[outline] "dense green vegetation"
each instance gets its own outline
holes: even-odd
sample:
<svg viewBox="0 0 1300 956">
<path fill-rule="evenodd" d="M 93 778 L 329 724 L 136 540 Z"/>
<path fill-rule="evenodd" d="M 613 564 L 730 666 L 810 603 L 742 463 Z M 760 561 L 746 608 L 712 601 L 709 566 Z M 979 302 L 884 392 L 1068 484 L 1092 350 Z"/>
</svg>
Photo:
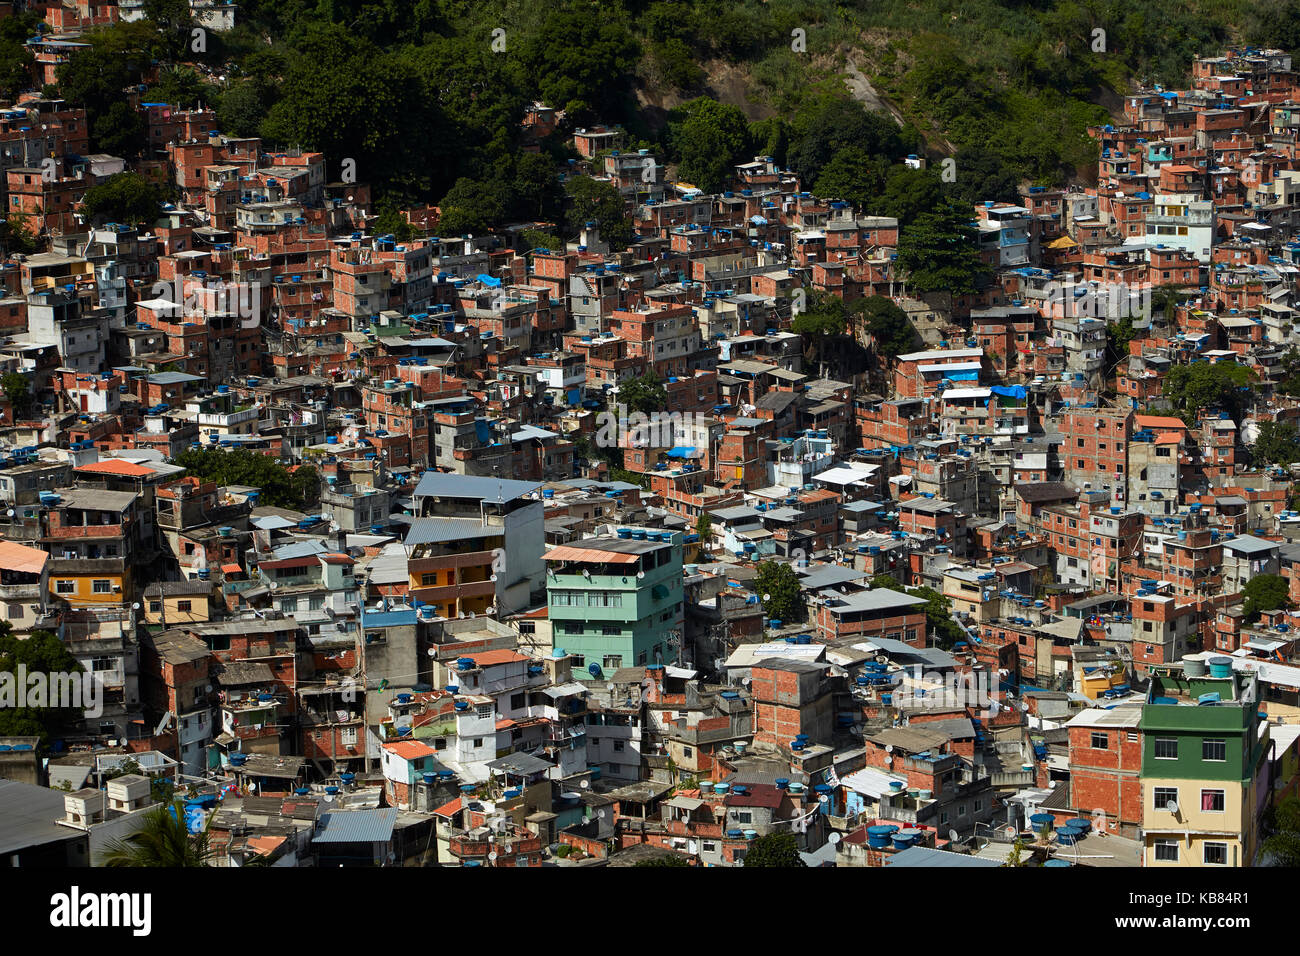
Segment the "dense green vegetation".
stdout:
<svg viewBox="0 0 1300 956">
<path fill-rule="evenodd" d="M 793 834 L 785 830 L 779 830 L 754 839 L 745 854 L 743 863 L 744 867 L 765 867 L 798 868 L 806 866 L 799 854 L 798 843 Z"/>
<path fill-rule="evenodd" d="M 769 620 L 779 620 L 785 623 L 801 620 L 807 611 L 801 597 L 799 577 L 791 565 L 774 560 L 764 560 L 758 564 L 753 589 L 763 597 L 764 612 Z"/>
<path fill-rule="evenodd" d="M 1243 609 L 1247 623 L 1253 623 L 1259 619 L 1261 612 L 1266 611 L 1291 609 L 1292 604 L 1289 598 L 1289 586 L 1287 580 L 1280 575 L 1268 574 L 1255 575 L 1246 583 L 1242 592 L 1244 600 Z"/>
<path fill-rule="evenodd" d="M 38 630 L 23 640 L 13 634 L 11 625 L 6 621 L 0 621 L 0 674 L 4 674 L 8 686 L 0 689 L 0 736 L 38 736 L 42 747 L 66 728 L 75 727 L 83 714 L 76 708 L 17 706 L 20 701 L 17 678 L 21 664 L 27 674 L 83 674 L 89 679 L 81 665 L 57 636 L 49 631 Z M 52 686 L 51 682 L 47 687 L 46 703 L 53 703 Z M 23 689 L 30 692 L 30 685 Z"/>
<path fill-rule="evenodd" d="M 225 451 L 216 449 L 202 448 L 186 450 L 175 458 L 175 463 L 186 469 L 188 473 L 221 486 L 232 485 L 254 487 L 260 489 L 259 504 L 301 510 L 319 500 L 319 478 L 315 469 L 308 465 L 301 465 L 291 471 L 271 458 L 258 452 L 243 450 Z"/>
<path fill-rule="evenodd" d="M 1181 83 L 1195 54 L 1217 52 L 1232 41 L 1300 48 L 1300 0 L 943 0 L 922 4 L 901 0 L 565 0 L 549 4 L 487 0 L 253 0 L 240 4 L 237 29 L 192 48 L 188 10 L 180 0 L 149 0 L 144 21 L 100 29 L 60 72 L 60 93 L 88 108 L 92 150 L 136 156 L 144 147 L 144 126 L 120 96 L 123 89 L 151 81 L 148 97 L 215 106 L 223 132 L 263 136 L 271 148 L 300 146 L 326 152 L 330 178 L 337 178 L 343 159 L 355 159 L 358 176 L 394 202 L 446 201 L 453 226 L 469 231 L 524 217 L 552 219 L 572 237 L 574 219 L 560 214 L 561 191 L 551 165 L 521 157 L 521 121 L 526 105 L 537 100 L 566 111 L 570 123 L 622 123 L 636 145 L 654 145 L 689 180 L 707 189 L 721 185 L 730 162 L 761 152 L 799 171 L 807 185 L 865 205 L 887 205 L 900 158 L 909 153 L 956 156 L 955 180 L 942 182 L 942 191 L 961 207 L 978 198 L 1010 199 L 1019 180 L 1055 183 L 1084 172 L 1096 155 L 1086 125 L 1103 122 L 1131 81 Z M 35 17 L 15 17 L 0 26 L 0 95 L 13 89 L 27 61 L 20 42 L 35 29 Z M 850 64 L 907 120 L 904 126 L 849 99 L 843 77 Z M 541 144 L 540 160 L 573 159 L 558 137 Z M 605 233 L 617 245 L 629 238 L 616 229 Z M 927 188 L 939 192 L 938 177 L 926 173 Z M 903 203 L 905 217 L 925 211 Z M 904 181 L 893 192 L 917 193 Z"/>
<path fill-rule="evenodd" d="M 1232 362 L 1215 362 L 1198 361 L 1187 365 L 1176 365 L 1169 370 L 1164 379 L 1162 387 L 1163 393 L 1175 410 L 1189 426 L 1194 425 L 1201 411 L 1217 409 L 1228 412 L 1235 422 L 1240 423 L 1250 390 L 1250 383 L 1255 380 L 1255 375 L 1248 367 Z"/>
</svg>

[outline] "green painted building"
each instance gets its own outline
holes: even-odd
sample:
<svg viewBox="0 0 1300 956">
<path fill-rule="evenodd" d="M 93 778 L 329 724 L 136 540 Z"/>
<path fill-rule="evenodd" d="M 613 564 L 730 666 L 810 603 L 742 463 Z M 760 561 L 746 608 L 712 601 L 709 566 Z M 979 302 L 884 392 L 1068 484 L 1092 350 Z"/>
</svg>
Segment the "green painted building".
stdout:
<svg viewBox="0 0 1300 956">
<path fill-rule="evenodd" d="M 678 662 L 683 622 L 682 533 L 638 528 L 620 528 L 615 535 L 581 539 L 552 549 L 547 554 L 547 601 L 555 648 L 575 657 L 573 675 L 583 680 L 605 680 L 621 667 Z"/>
<path fill-rule="evenodd" d="M 1259 823 L 1271 794 L 1268 721 L 1259 708 L 1257 678 L 1221 667 L 1218 676 L 1190 676 L 1178 665 L 1155 668 L 1141 719 L 1144 865 L 1154 867 L 1191 867 L 1246 866 L 1254 864 L 1259 850 Z"/>
</svg>

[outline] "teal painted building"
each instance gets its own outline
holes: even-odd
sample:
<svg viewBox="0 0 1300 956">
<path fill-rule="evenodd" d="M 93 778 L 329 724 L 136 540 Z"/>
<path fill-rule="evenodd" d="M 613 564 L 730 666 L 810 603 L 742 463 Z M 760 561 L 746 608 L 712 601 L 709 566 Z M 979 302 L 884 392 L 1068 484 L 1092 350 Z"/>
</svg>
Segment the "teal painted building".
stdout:
<svg viewBox="0 0 1300 956">
<path fill-rule="evenodd" d="M 618 668 L 679 661 L 683 623 L 683 580 L 682 549 L 683 533 L 637 528 L 619 528 L 616 535 L 582 539 L 551 549 L 547 554 L 547 601 L 555 648 L 575 657 L 573 673 L 580 680 L 607 680 Z"/>
</svg>

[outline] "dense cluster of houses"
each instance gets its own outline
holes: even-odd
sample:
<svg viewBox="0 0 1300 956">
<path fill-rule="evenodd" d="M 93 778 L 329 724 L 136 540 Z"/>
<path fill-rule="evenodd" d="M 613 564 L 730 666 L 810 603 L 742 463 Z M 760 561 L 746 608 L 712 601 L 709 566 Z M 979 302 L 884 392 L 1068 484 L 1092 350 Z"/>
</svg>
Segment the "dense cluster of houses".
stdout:
<svg viewBox="0 0 1300 956">
<path fill-rule="evenodd" d="M 1295 422 L 1300 406 L 1281 389 L 1297 331 L 1300 77 L 1282 53 L 1237 50 L 1195 63 L 1193 88 L 1129 95 L 1123 125 L 1101 127 L 1096 188 L 1023 188 L 1021 203 L 982 202 L 971 214 L 993 282 L 976 297 L 913 297 L 895 266 L 901 223 L 811 192 L 767 156 L 736 166 L 732 190 L 704 195 L 608 126 L 572 130 L 576 174 L 616 185 L 636 228 L 630 248 L 613 252 L 594 222 L 562 249 L 524 249 L 525 222 L 487 236 L 437 236 L 437 209 L 409 211 L 416 239 L 376 236 L 366 185 L 331 181 L 321 153 L 268 153 L 258 140 L 220 135 L 211 112 L 140 102 L 154 152 L 142 164 L 87 153 L 84 111 L 34 95 L 0 109 L 3 201 L 41 236 L 41 251 L 0 261 L 0 368 L 27 383 L 0 401 L 0 616 L 18 636 L 54 632 L 103 692 L 78 726 L 54 740 L 0 738 L 0 851 L 21 861 L 86 864 L 172 786 L 225 865 L 625 865 L 672 854 L 697 865 L 740 866 L 757 840 L 788 832 L 808 866 L 988 865 L 1245 866 L 1260 863 L 1265 811 L 1300 788 L 1300 624 L 1284 606 L 1246 614 L 1245 583 L 1277 574 L 1300 602 L 1300 523 L 1289 470 L 1256 465 L 1250 447 L 1263 422 Z M 864 329 L 849 329 L 876 368 L 841 382 L 791 325 L 800 289 L 891 298 L 917 329 L 916 350 L 888 359 Z M 216 484 L 176 460 L 203 450 L 263 454 L 291 473 L 311 465 L 320 484 L 301 511 L 264 502 L 261 487 Z M 172 178 L 182 198 L 147 228 L 88 224 L 79 204 L 88 188 L 127 168 Z M 1243 364 L 1257 374 L 1241 417 L 1207 406 L 1190 421 L 1160 407 L 1166 375 L 1195 362 Z M 645 429 L 619 415 L 620 392 L 653 378 L 664 392 Z M 1126 356 L 1107 361 L 1107 327 L 1122 318 L 1135 330 Z M 1132 307 L 1168 284 L 1183 292 L 1162 310 Z M 780 620 L 772 581 L 796 583 L 797 599 Z M 526 123 L 549 131 L 564 120 L 539 103 Z M 38 64 L 67 53 L 42 39 Z M 962 635 L 940 641 L 936 614 Z"/>
</svg>

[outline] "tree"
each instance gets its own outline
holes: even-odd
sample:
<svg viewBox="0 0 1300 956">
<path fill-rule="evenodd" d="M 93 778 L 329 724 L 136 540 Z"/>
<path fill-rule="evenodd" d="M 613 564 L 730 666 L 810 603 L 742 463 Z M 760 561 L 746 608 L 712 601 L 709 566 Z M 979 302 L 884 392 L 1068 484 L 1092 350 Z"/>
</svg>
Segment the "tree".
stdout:
<svg viewBox="0 0 1300 956">
<path fill-rule="evenodd" d="M 845 200 L 859 209 L 869 207 L 880 195 L 886 182 L 884 162 L 858 147 L 846 147 L 837 151 L 827 164 L 823 167 L 813 187 L 814 194 L 820 198 Z"/>
<path fill-rule="evenodd" d="M 0 621 L 0 674 L 16 682 L 22 666 L 25 675 L 43 674 L 47 676 L 47 686 L 56 686 L 49 682 L 52 675 L 82 675 L 82 679 L 88 679 L 81 665 L 55 634 L 44 630 L 33 631 L 26 639 L 18 639 L 8 621 Z M 12 701 L 3 699 L 9 693 L 0 688 L 0 736 L 38 736 L 43 747 L 49 740 L 75 725 L 82 718 L 82 711 L 75 707 L 31 706 L 17 707 L 19 689 L 15 683 L 7 689 L 14 694 Z M 22 690 L 25 695 L 30 688 L 25 686 Z M 29 697 L 20 702 L 31 702 Z M 47 699 L 46 704 L 55 703 Z"/>
<path fill-rule="evenodd" d="M 57 70 L 59 93 L 72 104 L 86 108 L 92 150 L 130 156 L 138 154 L 145 145 L 143 118 L 130 119 L 135 112 L 122 99 L 122 89 L 139 85 L 151 63 L 158 39 L 155 27 L 144 21 L 122 22 L 89 32 L 84 38 L 90 46 L 77 49 Z"/>
<path fill-rule="evenodd" d="M 678 177 L 710 193 L 721 192 L 733 178 L 735 164 L 745 159 L 750 147 L 748 124 L 744 114 L 735 106 L 721 104 L 709 97 L 699 97 L 670 112 L 667 133 L 667 141 L 671 151 L 679 160 Z"/>
<path fill-rule="evenodd" d="M 801 588 L 798 576 L 791 565 L 770 559 L 760 562 L 754 580 L 754 588 L 763 598 L 764 611 L 769 620 L 788 622 L 799 620 L 804 616 L 805 606 L 801 598 Z"/>
<path fill-rule="evenodd" d="M 1255 375 L 1248 367 L 1232 362 L 1195 361 L 1187 365 L 1176 365 L 1167 372 L 1162 387 L 1163 393 L 1187 424 L 1193 425 L 1202 410 L 1220 409 L 1227 412 L 1239 425 L 1245 407 L 1249 384 L 1255 380 Z"/>
<path fill-rule="evenodd" d="M 697 520 L 695 527 L 695 532 L 699 537 L 702 545 L 707 546 L 711 538 L 712 520 L 710 514 L 706 511 L 702 510 Z"/>
<path fill-rule="evenodd" d="M 897 218 L 901 227 L 905 229 L 925 216 L 942 214 L 953 207 L 944 198 L 940 179 L 932 169 L 914 169 L 908 166 L 895 166 L 889 169 L 883 193 L 878 204 L 881 211 L 886 215 Z M 969 220 L 973 214 L 962 213 L 960 221 Z"/>
<path fill-rule="evenodd" d="M 1257 462 L 1278 465 L 1289 465 L 1300 460 L 1300 429 L 1294 423 L 1286 422 L 1266 421 L 1259 424 L 1258 434 L 1253 449 Z"/>
<path fill-rule="evenodd" d="M 689 867 L 689 862 L 685 857 L 679 854 L 669 852 L 655 857 L 637 862 L 634 866 L 639 867 Z"/>
<path fill-rule="evenodd" d="M 136 172 L 123 172 L 111 176 L 101 185 L 92 187 L 86 191 L 83 201 L 82 210 L 85 215 L 95 221 L 112 221 L 128 223 L 135 225 L 150 224 L 159 217 L 161 204 L 165 194 L 160 186 Z"/>
<path fill-rule="evenodd" d="M 1266 858 L 1271 865 L 1285 867 L 1300 867 L 1300 797 L 1292 795 L 1286 798 L 1278 805 L 1273 815 L 1273 824 L 1274 832 L 1264 841 L 1263 848 Z"/>
<path fill-rule="evenodd" d="M 557 235 L 539 229 L 524 229 L 519 232 L 519 242 L 522 247 L 515 251 L 524 252 L 539 250 L 563 251 L 566 245 Z"/>
<path fill-rule="evenodd" d="M 796 839 L 793 834 L 787 831 L 776 831 L 757 838 L 751 842 L 742 862 L 745 867 L 772 867 L 797 868 L 806 866 L 801 857 Z"/>
<path fill-rule="evenodd" d="M 627 111 L 632 67 L 639 55 L 638 43 L 616 7 L 603 7 L 598 12 L 589 6 L 567 5 L 549 11 L 538 29 L 530 34 L 523 44 L 522 58 L 525 74 L 536 79 L 536 88 L 543 102 L 571 113 L 570 119 L 583 122 L 583 115 L 618 116 Z"/>
<path fill-rule="evenodd" d="M 823 169 L 841 149 L 852 148 L 873 157 L 883 158 L 887 162 L 893 162 L 919 146 L 916 138 L 901 131 L 892 118 L 882 113 L 872 112 L 856 100 L 836 97 L 825 101 L 809 114 L 796 148 L 791 150 L 790 165 L 806 182 L 815 183 Z"/>
<path fill-rule="evenodd" d="M 28 221 L 28 217 L 21 213 L 10 212 L 7 218 L 0 220 L 0 259 L 11 253 L 31 254 L 35 251 L 37 244 Z"/>
<path fill-rule="evenodd" d="M 946 651 L 958 642 L 966 640 L 965 632 L 952 616 L 950 600 L 942 594 L 928 587 L 900 588 L 896 579 L 886 574 L 875 575 L 871 582 L 871 589 L 884 588 L 924 599 L 928 632 L 935 637 L 935 644 Z"/>
<path fill-rule="evenodd" d="M 270 108 L 260 131 L 269 144 L 285 147 L 299 146 L 325 152 L 332 177 L 346 159 L 354 160 L 357 179 L 378 184 L 379 192 L 395 187 L 419 195 L 432 195 L 432 166 L 441 157 L 445 122 L 439 101 L 426 86 L 419 66 L 400 50 L 389 52 L 339 23 L 313 23 L 303 32 L 286 59 L 280 97 Z"/>
<path fill-rule="evenodd" d="M 909 351 L 918 338 L 916 330 L 906 313 L 892 300 L 883 296 L 876 295 L 860 299 L 852 305 L 851 311 L 874 340 L 878 351 L 892 359 Z"/>
<path fill-rule="evenodd" d="M 217 94 L 217 88 L 209 84 L 192 67 L 179 66 L 160 70 L 157 83 L 150 88 L 149 95 L 158 101 L 187 108 L 195 108 L 201 104 L 209 104 Z"/>
<path fill-rule="evenodd" d="M 0 36 L 0 99 L 14 99 L 17 94 L 31 86 L 31 68 L 35 60 L 20 40 Z"/>
<path fill-rule="evenodd" d="M 560 211 L 564 196 L 554 162 L 551 157 L 543 153 L 524 152 L 515 157 L 510 182 L 513 188 L 511 207 L 513 215 L 520 218 L 548 221 L 557 217 Z"/>
<path fill-rule="evenodd" d="M 25 417 L 33 402 L 33 397 L 30 391 L 30 384 L 27 376 L 19 372 L 9 372 L 0 377 L 0 388 L 11 406 L 16 418 Z"/>
<path fill-rule="evenodd" d="M 109 841 L 101 852 L 99 865 L 107 867 L 134 868 L 152 868 L 205 867 L 210 865 L 215 852 L 211 846 L 207 826 L 201 833 L 191 834 L 186 825 L 183 805 L 179 800 L 169 806 L 158 806 L 145 813 L 136 829 L 125 837 Z"/>
<path fill-rule="evenodd" d="M 946 292 L 955 296 L 975 294 L 989 271 L 980 258 L 976 231 L 970 223 L 970 217 L 946 206 L 935 213 L 923 214 L 901 231 L 896 266 L 906 274 L 910 290 L 920 294 Z"/>
<path fill-rule="evenodd" d="M 1013 843 L 1007 857 L 1006 866 L 1011 867 L 1021 867 L 1025 865 L 1022 860 L 1022 856 L 1025 846 L 1024 841 L 1017 837 Z"/>
<path fill-rule="evenodd" d="M 1288 610 L 1293 606 L 1289 598 L 1289 586 L 1287 580 L 1280 575 L 1262 574 L 1251 578 L 1243 588 L 1243 609 L 1247 623 L 1253 623 L 1258 620 L 1262 612 L 1276 610 Z"/>
<path fill-rule="evenodd" d="M 1114 367 L 1120 363 L 1130 354 L 1129 345 L 1138 336 L 1138 331 L 1133 325 L 1132 318 L 1129 314 L 1124 314 L 1108 323 L 1106 330 L 1107 338 L 1107 348 L 1106 352 L 1108 367 Z"/>
<path fill-rule="evenodd" d="M 807 300 L 806 309 L 794 317 L 790 330 L 804 338 L 806 345 L 811 345 L 819 365 L 824 361 L 825 347 L 828 340 L 844 335 L 848 329 L 847 312 L 843 299 L 828 292 L 813 289 L 805 292 Z"/>
<path fill-rule="evenodd" d="M 147 123 L 144 116 L 125 102 L 118 102 L 110 105 L 105 111 L 98 113 L 90 123 L 91 137 L 100 151 L 130 159 L 141 154 L 147 142 Z"/>
<path fill-rule="evenodd" d="M 944 189 L 947 196 L 954 205 L 964 209 L 985 201 L 1005 202 L 1019 205 L 1018 177 L 1002 156 L 991 150 L 977 146 L 965 146 L 958 149 L 954 157 L 956 175 L 953 182 L 945 185 Z"/>
<path fill-rule="evenodd" d="M 257 136 L 277 95 L 273 86 L 254 78 L 233 81 L 217 95 L 215 108 L 220 129 L 227 134 L 240 137 Z"/>
<path fill-rule="evenodd" d="M 376 218 L 370 226 L 372 233 L 377 236 L 391 235 L 398 243 L 406 242 L 416 237 L 416 230 L 404 216 L 396 200 L 392 197 L 386 197 L 376 205 Z"/>
<path fill-rule="evenodd" d="M 461 177 L 438 203 L 440 211 L 439 228 L 441 235 L 482 234 L 505 222 L 509 214 L 511 198 L 509 188 L 505 183 L 497 180 L 486 182 Z"/>
<path fill-rule="evenodd" d="M 601 236 L 614 251 L 625 249 L 633 237 L 633 226 L 617 188 L 607 182 L 599 182 L 586 176 L 574 176 L 565 183 L 565 191 L 569 205 L 567 219 L 570 235 L 577 236 L 588 222 L 596 222 Z"/>
<path fill-rule="evenodd" d="M 618 385 L 616 396 L 617 404 L 626 407 L 628 413 L 648 414 L 665 410 L 669 401 L 664 384 L 652 373 L 648 372 L 641 377 L 628 380 Z"/>
<path fill-rule="evenodd" d="M 175 457 L 175 463 L 197 477 L 223 485 L 237 485 L 254 487 L 260 490 L 259 503 L 274 506 L 300 510 L 317 501 L 319 492 L 319 477 L 314 467 L 307 465 L 299 466 L 292 471 L 279 464 L 272 458 L 254 451 L 242 450 L 227 451 L 218 449 L 201 448 L 187 450 Z"/>
<path fill-rule="evenodd" d="M 675 37 L 651 46 L 651 51 L 663 80 L 672 87 L 678 90 L 694 90 L 700 87 L 707 75 L 697 62 L 689 46 L 681 39 Z"/>
</svg>

